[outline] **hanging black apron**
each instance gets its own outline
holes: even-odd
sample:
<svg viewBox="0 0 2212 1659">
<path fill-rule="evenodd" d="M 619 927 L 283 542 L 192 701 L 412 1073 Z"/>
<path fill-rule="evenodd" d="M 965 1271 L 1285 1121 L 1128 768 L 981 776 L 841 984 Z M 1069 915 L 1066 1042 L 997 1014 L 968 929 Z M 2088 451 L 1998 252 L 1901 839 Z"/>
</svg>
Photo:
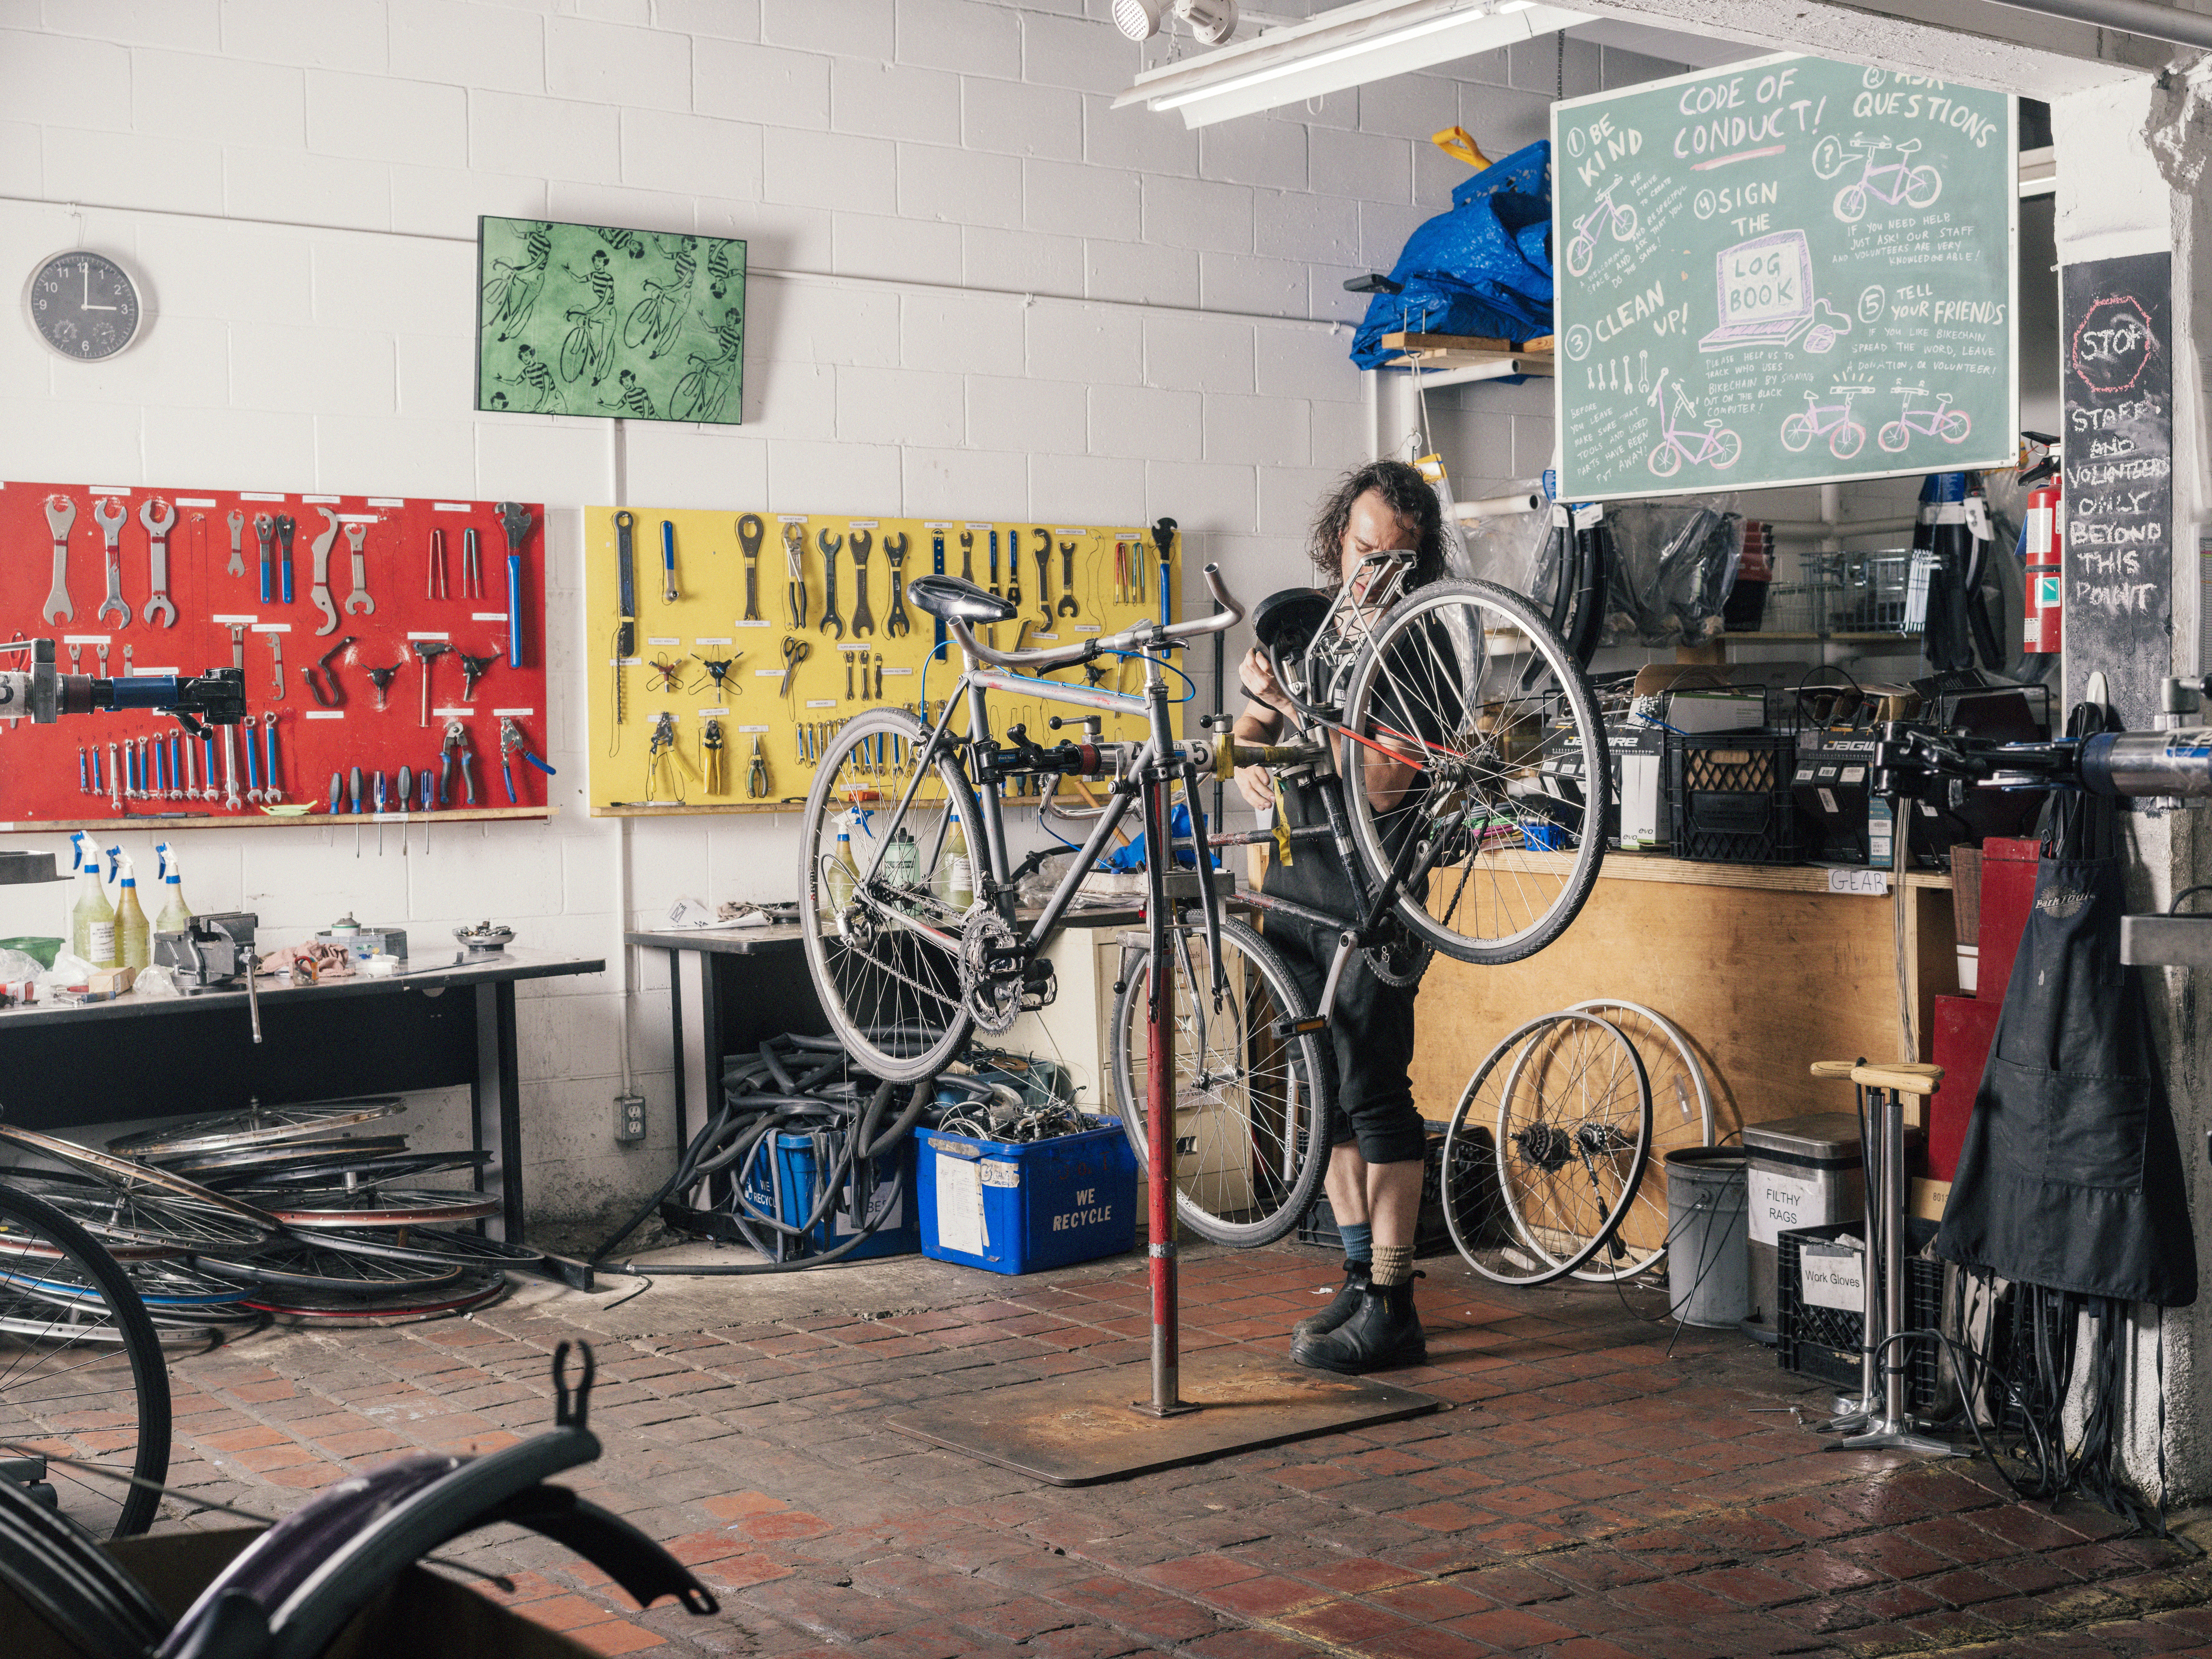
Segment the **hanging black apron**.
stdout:
<svg viewBox="0 0 2212 1659">
<path fill-rule="evenodd" d="M 2166 1306 L 2189 1306 L 2197 1297 L 2196 1255 L 2179 1152 L 2138 973 L 2119 964 L 2118 931 L 2125 899 L 2119 862 L 2045 859 L 2039 863 L 2035 900 L 2020 945 L 1936 1248 L 1940 1256 L 2017 1282 Z"/>
</svg>

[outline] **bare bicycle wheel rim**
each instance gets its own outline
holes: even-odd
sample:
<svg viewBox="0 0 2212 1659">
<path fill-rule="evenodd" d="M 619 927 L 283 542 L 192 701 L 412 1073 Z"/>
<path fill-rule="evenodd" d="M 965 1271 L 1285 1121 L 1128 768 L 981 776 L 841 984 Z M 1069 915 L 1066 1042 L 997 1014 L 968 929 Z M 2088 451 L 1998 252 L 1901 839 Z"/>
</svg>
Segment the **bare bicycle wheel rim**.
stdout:
<svg viewBox="0 0 2212 1659">
<path fill-rule="evenodd" d="M 173 1128 L 148 1131 L 111 1139 L 107 1150 L 125 1157 L 150 1158 L 267 1146 L 304 1139 L 330 1139 L 337 1130 L 401 1113 L 406 1109 L 399 1097 L 384 1097 L 320 1105 L 258 1109 L 204 1119 Z"/>
<path fill-rule="evenodd" d="M 341 1189 L 295 1194 L 269 1213 L 283 1226 L 311 1228 L 393 1228 L 419 1225 L 441 1225 L 497 1215 L 504 1206 L 500 1196 L 463 1192 L 444 1193 L 378 1187 L 360 1188 L 349 1193 Z"/>
<path fill-rule="evenodd" d="M 1563 1011 L 1551 1017 L 1548 1025 L 1584 1021 L 1607 1033 L 1629 1060 L 1639 1091 L 1640 1132 L 1632 1154 L 1631 1171 L 1619 1196 L 1607 1205 L 1606 1213 L 1562 1263 L 1558 1254 L 1537 1240 L 1530 1220 L 1522 1214 L 1514 1183 L 1504 1179 L 1507 1115 L 1529 1061 L 1535 1056 L 1541 1032 L 1535 1034 L 1516 1058 L 1515 1064 L 1499 1102 L 1498 1120 L 1494 1132 L 1499 1150 L 1501 1198 L 1525 1245 L 1559 1267 L 1554 1278 L 1570 1274 L 1586 1262 L 1610 1238 L 1633 1201 L 1648 1158 L 1650 1118 L 1649 1079 L 1636 1048 L 1617 1027 L 1596 1015 Z"/>
<path fill-rule="evenodd" d="M 1677 1024 L 1647 1006 L 1620 1000 L 1594 999 L 1571 1005 L 1569 1012 L 1598 1012 L 1618 1026 L 1643 1053 L 1632 1022 L 1637 1018 L 1648 1024 L 1669 1047 L 1690 1083 L 1697 1109 L 1695 1140 L 1684 1138 L 1671 1141 L 1658 1130 L 1668 1114 L 1656 1082 L 1652 1090 L 1652 1130 L 1650 1159 L 1660 1159 L 1676 1146 L 1713 1146 L 1713 1106 L 1711 1091 L 1703 1064 Z M 1660 1245 L 1647 1255 L 1613 1268 L 1598 1267 L 1589 1261 L 1575 1270 L 1574 1277 L 1600 1282 L 1623 1280 L 1657 1269 L 1666 1261 L 1668 1227 L 1662 1182 L 1659 1202 Z M 1639 1189 L 1623 1218 L 1623 1227 L 1644 1194 Z M 1645 1058 L 1647 1074 L 1652 1071 L 1652 1060 Z"/>
<path fill-rule="evenodd" d="M 107 1185 L 126 1192 L 148 1188 L 193 1200 L 271 1231 L 276 1230 L 273 1219 L 262 1211 L 160 1168 L 112 1155 L 66 1139 L 0 1125 L 0 1139 L 90 1173 Z"/>
</svg>

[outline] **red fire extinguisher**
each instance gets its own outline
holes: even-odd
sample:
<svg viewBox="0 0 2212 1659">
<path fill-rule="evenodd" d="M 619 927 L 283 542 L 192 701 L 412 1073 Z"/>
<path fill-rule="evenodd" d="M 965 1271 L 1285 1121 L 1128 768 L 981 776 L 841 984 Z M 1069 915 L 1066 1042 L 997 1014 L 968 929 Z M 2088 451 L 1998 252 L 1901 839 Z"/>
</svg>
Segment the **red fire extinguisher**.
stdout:
<svg viewBox="0 0 2212 1659">
<path fill-rule="evenodd" d="M 2022 538 L 2025 575 L 2023 651 L 2029 655 L 2056 655 L 2062 650 L 2063 581 L 2059 520 L 2061 497 L 2060 480 L 2054 475 L 2033 489 L 2027 499 Z"/>
</svg>

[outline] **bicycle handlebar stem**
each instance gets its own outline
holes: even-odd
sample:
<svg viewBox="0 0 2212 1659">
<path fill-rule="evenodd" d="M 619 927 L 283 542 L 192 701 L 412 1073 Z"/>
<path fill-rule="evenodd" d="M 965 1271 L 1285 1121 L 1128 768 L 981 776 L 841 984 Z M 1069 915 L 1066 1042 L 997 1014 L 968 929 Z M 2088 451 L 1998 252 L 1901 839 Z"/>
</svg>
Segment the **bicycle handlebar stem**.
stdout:
<svg viewBox="0 0 2212 1659">
<path fill-rule="evenodd" d="M 995 667 L 1045 672 L 1088 662 L 1108 652 L 1157 646 L 1199 635 L 1222 632 L 1243 622 L 1247 612 L 1220 579 L 1218 564 L 1207 563 L 1203 573 L 1212 598 L 1220 609 L 1207 616 L 1165 625 L 1149 621 L 1115 634 L 1050 650 L 1000 651 L 980 641 L 969 623 L 957 618 L 949 622 L 949 629 L 966 655 Z"/>
</svg>

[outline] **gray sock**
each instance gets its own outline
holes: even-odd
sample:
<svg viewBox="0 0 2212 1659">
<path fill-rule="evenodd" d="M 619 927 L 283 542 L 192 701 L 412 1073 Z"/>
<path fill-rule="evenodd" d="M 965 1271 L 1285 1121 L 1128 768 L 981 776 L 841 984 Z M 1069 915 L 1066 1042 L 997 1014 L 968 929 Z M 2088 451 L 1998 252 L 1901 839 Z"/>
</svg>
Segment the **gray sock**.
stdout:
<svg viewBox="0 0 2212 1659">
<path fill-rule="evenodd" d="M 1364 1263 L 1370 1261 L 1372 1254 L 1372 1224 L 1351 1224 L 1339 1223 L 1338 1229 L 1346 1257 L 1351 1262 Z"/>
</svg>

